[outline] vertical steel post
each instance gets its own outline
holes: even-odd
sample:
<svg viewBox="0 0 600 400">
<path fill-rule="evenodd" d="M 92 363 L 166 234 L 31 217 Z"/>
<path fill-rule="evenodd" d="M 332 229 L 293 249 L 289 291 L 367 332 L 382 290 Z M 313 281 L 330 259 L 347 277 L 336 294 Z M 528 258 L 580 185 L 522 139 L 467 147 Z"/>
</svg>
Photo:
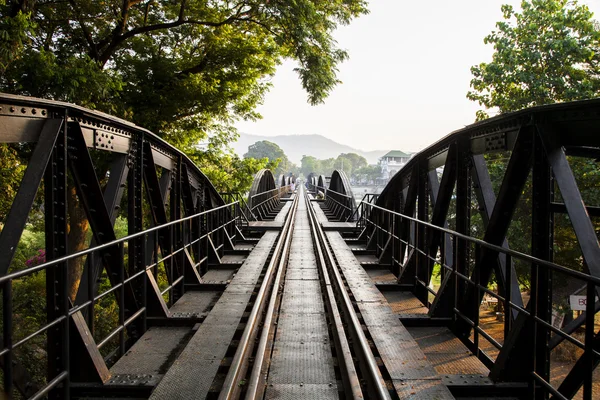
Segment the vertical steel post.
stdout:
<svg viewBox="0 0 600 400">
<path fill-rule="evenodd" d="M 67 124 L 65 123 L 54 147 L 44 178 L 44 195 L 46 254 L 46 261 L 52 260 L 68 255 L 67 242 L 68 221 L 67 214 Z M 67 316 L 64 322 L 51 327 L 47 332 L 48 374 L 48 382 L 64 371 L 69 372 L 69 326 L 68 267 L 68 263 L 62 263 L 51 267 L 46 270 L 46 297 L 47 323 L 51 322 L 62 316 Z M 62 389 L 53 389 L 49 395 L 49 399 L 69 398 L 70 383 L 68 375 L 62 384 Z M 65 122 L 68 118 L 66 111 L 64 117 Z"/>
<path fill-rule="evenodd" d="M 534 136 L 534 148 L 532 178 L 532 232 L 531 243 L 532 255 L 537 258 L 548 261 L 552 261 L 553 245 L 553 214 L 550 207 L 553 196 L 554 183 L 552 177 L 551 171 L 545 151 L 538 133 Z M 546 267 L 534 265 L 532 271 L 532 282 L 535 281 L 535 294 L 533 314 L 550 324 L 552 313 L 552 272 Z M 542 325 L 534 322 L 534 371 L 541 377 L 548 382 L 550 381 L 550 351 L 548 344 L 550 337 L 550 331 Z M 549 396 L 541 390 L 535 392 L 535 399 L 544 399 Z"/>
</svg>

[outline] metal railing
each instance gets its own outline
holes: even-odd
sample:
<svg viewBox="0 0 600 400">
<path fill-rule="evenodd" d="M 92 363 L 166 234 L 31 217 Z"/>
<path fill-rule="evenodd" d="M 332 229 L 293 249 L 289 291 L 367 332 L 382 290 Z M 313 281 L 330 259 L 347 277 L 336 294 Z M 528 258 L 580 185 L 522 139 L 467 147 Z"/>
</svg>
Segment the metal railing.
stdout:
<svg viewBox="0 0 600 400">
<path fill-rule="evenodd" d="M 364 220 L 365 218 L 369 218 L 368 210 L 363 207 L 363 202 L 369 204 L 375 204 L 378 198 L 379 198 L 379 194 L 375 193 L 365 193 L 363 197 L 360 201 L 356 209 L 352 215 L 347 220 L 355 221 L 355 220 L 359 222 Z"/>
<path fill-rule="evenodd" d="M 356 208 L 355 206 L 356 202 L 353 196 L 337 192 L 331 189 L 322 188 L 325 194 L 325 208 L 332 213 L 335 220 L 342 221 L 353 221 L 356 214 L 355 212 Z"/>
<path fill-rule="evenodd" d="M 252 195 L 248 202 L 252 205 L 250 212 L 258 217 L 259 220 L 271 219 L 280 204 L 280 199 L 290 191 L 292 185 L 288 185 Z"/>
<path fill-rule="evenodd" d="M 251 221 L 256 221 L 258 220 L 248 205 L 243 195 L 237 192 L 233 193 L 226 192 L 228 193 L 220 193 L 221 196 L 226 203 L 231 203 L 238 202 L 241 216 L 244 220 L 240 220 L 240 227 L 243 222 L 249 223 Z"/>
<path fill-rule="evenodd" d="M 367 228 L 367 242 L 375 243 L 380 252 L 386 246 L 391 246 L 391 268 L 406 280 L 412 281 L 412 291 L 429 309 L 438 301 L 450 302 L 450 326 L 469 348 L 492 372 L 498 359 L 493 359 L 480 346 L 480 339 L 485 339 L 501 353 L 505 342 L 511 335 L 518 339 L 518 329 L 522 322 L 534 324 L 537 338 L 533 338 L 532 360 L 528 360 L 531 366 L 531 387 L 562 400 L 567 398 L 534 369 L 534 360 L 549 351 L 561 341 L 566 340 L 583 351 L 583 355 L 578 362 L 580 373 L 584 375 L 583 399 L 592 400 L 593 371 L 600 356 L 594 324 L 594 318 L 598 308 L 595 300 L 600 288 L 600 279 L 589 274 L 496 245 L 383 208 L 363 200 L 361 204 L 363 211 L 359 224 Z M 549 315 L 538 311 L 546 305 L 548 300 L 540 288 L 553 273 L 583 282 L 586 289 L 585 341 L 581 341 L 569 332 L 553 326 Z M 506 281 L 511 283 L 514 263 L 518 261 L 530 266 L 531 296 L 527 307 L 512 302 L 510 284 L 502 295 L 479 283 L 478 268 L 470 270 L 468 265 L 459 265 L 461 249 L 475 256 L 470 258 L 471 264 L 484 257 L 488 260 L 499 255 L 506 257 Z M 504 320 L 504 339 L 495 338 L 482 327 L 479 319 L 481 300 L 484 295 L 496 299 L 503 307 L 507 316 Z M 429 284 L 434 267 L 440 268 L 441 281 L 446 283 L 436 291 Z M 430 254 L 430 244 L 426 239 L 435 233 L 442 238 L 439 253 Z M 468 287 L 475 288 L 478 301 L 469 303 L 464 295 Z M 446 259 L 445 246 L 453 246 L 452 260 Z M 546 335 L 552 335 L 552 341 L 535 342 Z M 401 235 L 402 230 L 408 230 L 411 234 Z"/>
<path fill-rule="evenodd" d="M 101 357 L 99 350 L 111 343 L 117 346 L 104 360 L 123 355 L 131 341 L 139 338 L 146 329 L 148 318 L 155 318 L 185 292 L 186 276 L 191 273 L 200 273 L 205 270 L 212 253 L 222 252 L 225 241 L 216 240 L 218 235 L 228 235 L 230 239 L 235 237 L 235 224 L 244 217 L 239 202 L 233 202 L 161 225 L 103 244 L 12 273 L 0 277 L 0 287 L 2 291 L 2 343 L 0 353 L 3 365 L 4 393 L 13 393 L 13 363 L 15 352 L 40 335 L 49 335 L 48 343 L 56 343 L 60 350 L 57 354 L 65 368 L 54 371 L 47 377 L 47 383 L 30 398 L 39 400 L 55 389 L 59 398 L 69 398 L 72 375 L 80 371 L 71 371 L 68 360 L 73 357 L 85 357 L 84 353 L 73 355 L 70 347 L 74 345 L 69 339 L 70 321 L 81 322 L 78 328 L 88 330 L 90 343 L 96 350 L 89 350 Z M 72 302 L 65 289 L 55 293 L 55 306 L 60 312 L 59 316 L 48 320 L 34 332 L 24 337 L 15 339 L 12 289 L 14 282 L 43 272 L 49 280 L 51 276 L 56 282 L 48 282 L 49 287 L 55 284 L 66 289 L 71 261 L 88 257 L 91 262 L 98 258 L 105 263 L 118 264 L 118 273 L 108 277 L 111 282 L 110 288 L 93 296 L 95 283 L 91 278 L 79 284 L 89 286 L 90 297 L 78 304 Z M 114 294 L 118 307 L 118 323 L 108 334 L 94 342 L 94 326 L 95 306 L 101 299 Z M 131 250 L 132 246 L 141 246 L 143 262 L 140 269 L 133 258 L 126 250 Z M 166 287 L 158 289 L 157 282 L 165 277 L 167 281 Z M 217 247 L 210 247 L 213 241 L 221 244 Z M 165 302 L 165 307 L 156 306 Z M 159 257 L 159 243 L 162 251 Z"/>
</svg>

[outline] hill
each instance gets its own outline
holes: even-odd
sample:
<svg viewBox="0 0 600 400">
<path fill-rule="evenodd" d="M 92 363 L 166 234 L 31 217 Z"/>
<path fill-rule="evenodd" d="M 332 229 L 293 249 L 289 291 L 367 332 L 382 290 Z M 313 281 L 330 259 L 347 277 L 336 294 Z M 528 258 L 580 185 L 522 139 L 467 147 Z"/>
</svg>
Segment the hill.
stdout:
<svg viewBox="0 0 600 400">
<path fill-rule="evenodd" d="M 381 156 L 387 153 L 390 149 L 386 150 L 364 151 L 336 142 L 321 135 L 314 134 L 308 135 L 287 135 L 269 136 L 255 135 L 240 133 L 240 137 L 237 142 L 231 143 L 231 147 L 241 156 L 248 151 L 248 147 L 258 141 L 267 140 L 277 144 L 286 154 L 291 161 L 299 165 L 303 155 L 310 155 L 319 159 L 336 158 L 341 153 L 356 153 L 366 158 L 369 164 L 376 164 Z"/>
</svg>

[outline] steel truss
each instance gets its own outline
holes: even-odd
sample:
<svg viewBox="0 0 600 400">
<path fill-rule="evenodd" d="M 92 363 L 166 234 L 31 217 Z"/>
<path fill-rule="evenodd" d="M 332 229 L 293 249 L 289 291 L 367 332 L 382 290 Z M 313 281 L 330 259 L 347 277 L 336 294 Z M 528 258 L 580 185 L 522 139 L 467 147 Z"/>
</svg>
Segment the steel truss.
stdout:
<svg viewBox="0 0 600 400">
<path fill-rule="evenodd" d="M 259 220 L 273 220 L 276 215 L 281 203 L 280 199 L 290 191 L 291 187 L 291 183 L 281 186 L 276 185 L 274 176 L 271 171 L 267 169 L 262 169 L 255 176 L 248 197 L 248 205 L 252 214 Z M 289 177 L 288 182 L 292 179 Z"/>
<path fill-rule="evenodd" d="M 322 192 L 325 196 L 325 202 L 324 207 L 329 219 L 340 221 L 354 221 L 357 217 L 357 210 L 356 201 L 353 195 L 350 182 L 344 171 L 340 170 L 334 170 L 330 179 L 328 188 L 326 178 L 322 175 L 309 174 L 307 181 L 307 188 L 316 193 Z"/>
<path fill-rule="evenodd" d="M 490 369 L 490 377 L 496 382 L 528 382 L 533 398 L 561 397 L 572 398 L 583 385 L 586 400 L 592 397 L 592 373 L 600 360 L 600 332 L 594 332 L 594 316 L 599 307 L 594 300 L 600 284 L 600 245 L 590 216 L 599 216 L 598 207 L 586 206 L 579 190 L 576 178 L 566 156 L 586 157 L 598 161 L 600 157 L 600 137 L 596 131 L 600 123 L 600 99 L 534 108 L 493 118 L 452 133 L 414 156 L 390 181 L 375 203 L 364 201 L 359 205 L 360 221 L 368 246 L 396 275 L 400 286 L 413 292 L 429 310 L 430 321 L 447 324 Z M 552 280 L 557 274 L 582 281 L 587 289 L 587 312 L 560 329 L 552 325 Z M 554 229 L 553 218 L 558 213 L 567 213 L 583 255 L 582 272 L 553 263 Z M 529 176 L 531 180 L 532 193 L 529 208 L 531 220 L 519 222 L 531 224 L 531 256 L 511 251 L 506 236 Z M 550 350 L 565 339 L 583 348 L 583 354 L 558 389 L 550 386 Z M 479 310 L 484 296 L 494 296 L 506 309 L 504 344 L 500 343 L 479 327 Z M 502 182 L 492 182 L 485 159 L 486 154 L 511 151 Z M 531 299 L 525 304 L 522 298 L 515 264 L 517 260 L 530 266 Z M 472 237 L 472 202 L 477 204 L 484 228 L 480 241 Z M 500 350 L 496 358 L 489 357 L 479 346 L 480 338 L 486 339 Z M 429 286 L 435 264 L 441 266 L 441 287 L 435 292 Z M 571 334 L 585 323 L 585 342 L 575 339 Z M 498 294 L 488 289 L 493 273 L 498 284 Z M 560 192 L 562 203 L 555 200 L 555 186 Z M 493 189 L 494 183 L 500 183 L 497 197 Z M 447 229 L 452 218 L 453 230 Z M 438 170 L 441 166 L 443 170 L 440 180 Z M 448 214 L 453 202 L 453 215 Z"/>
<path fill-rule="evenodd" d="M 0 353 L 4 375 L 4 390 L 11 393 L 13 386 L 26 397 L 68 398 L 75 387 L 103 384 L 110 378 L 109 363 L 116 361 L 150 326 L 173 323 L 186 323 L 185 317 L 173 315 L 168 308 L 188 290 L 199 290 L 205 283 L 201 277 L 211 265 L 218 264 L 226 249 L 232 249 L 240 235 L 241 209 L 239 200 L 226 204 L 208 179 L 189 158 L 151 132 L 120 119 L 65 103 L 0 94 L 0 143 L 30 143 L 34 148 L 0 236 L 0 285 L 3 295 L 3 340 Z M 45 270 L 47 321 L 38 331 L 17 342 L 14 338 L 12 291 L 14 282 Z M 11 270 L 12 261 L 36 199 L 42 192 L 46 248 L 46 263 L 19 271 Z M 47 334 L 47 384 L 37 387 L 33 385 L 27 371 L 14 352 L 35 337 Z M 94 235 L 88 249 L 74 254 L 68 247 L 69 223 L 76 217 L 68 212 L 68 191 L 74 187 L 78 201 Z M 119 311 L 118 325 L 104 339 L 94 340 L 94 305 L 107 294 L 115 297 Z M 85 263 L 75 300 L 70 299 L 67 290 L 69 270 L 76 259 Z M 117 240 L 114 225 L 118 216 L 127 217 L 128 236 Z M 98 292 L 103 270 L 110 283 L 110 289 Z M 158 274 L 166 276 L 169 286 L 159 289 Z M 103 356 L 100 351 L 104 346 L 115 347 L 108 356 Z M 97 161 L 111 159 L 106 169 Z"/>
</svg>

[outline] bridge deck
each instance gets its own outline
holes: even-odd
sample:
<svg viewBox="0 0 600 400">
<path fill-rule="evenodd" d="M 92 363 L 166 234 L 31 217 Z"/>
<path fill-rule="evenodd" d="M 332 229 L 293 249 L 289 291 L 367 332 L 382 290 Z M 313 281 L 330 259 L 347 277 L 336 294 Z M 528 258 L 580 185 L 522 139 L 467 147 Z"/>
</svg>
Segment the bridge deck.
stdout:
<svg viewBox="0 0 600 400">
<path fill-rule="evenodd" d="M 150 399 L 161 399 L 165 398 L 176 399 L 206 398 L 217 375 L 221 362 L 226 357 L 227 352 L 237 330 L 248 303 L 257 283 L 261 272 L 268 258 L 271 249 L 277 237 L 277 232 L 266 232 L 246 259 L 233 279 L 192 338 L 153 392 Z"/>
<path fill-rule="evenodd" d="M 327 236 L 339 264 L 342 270 L 368 330 L 383 362 L 393 382 L 394 388 L 400 398 L 411 398 L 418 393 L 418 398 L 431 398 L 444 399 L 453 397 L 415 340 L 393 312 L 386 299 L 377 288 L 338 232 L 327 232 Z"/>
<path fill-rule="evenodd" d="M 288 262 L 282 299 L 270 368 L 267 380 L 266 398 L 305 398 L 338 399 L 338 392 L 324 303 L 322 296 L 314 249 L 310 229 L 306 203 L 303 196 L 300 196 L 291 245 L 292 251 Z"/>
</svg>

